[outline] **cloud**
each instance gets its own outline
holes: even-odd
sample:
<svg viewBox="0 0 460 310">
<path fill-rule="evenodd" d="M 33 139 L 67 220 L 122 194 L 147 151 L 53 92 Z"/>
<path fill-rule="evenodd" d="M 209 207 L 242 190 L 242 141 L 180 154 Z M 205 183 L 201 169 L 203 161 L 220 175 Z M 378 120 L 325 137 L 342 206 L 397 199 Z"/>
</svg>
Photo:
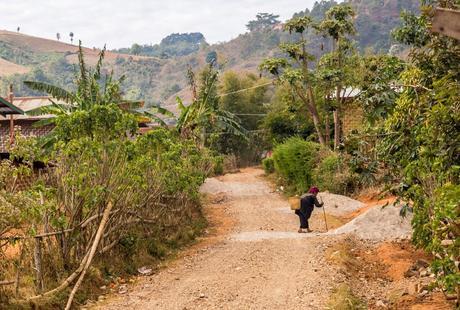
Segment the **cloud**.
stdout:
<svg viewBox="0 0 460 310">
<path fill-rule="evenodd" d="M 0 28 L 14 31 L 19 25 L 23 33 L 54 39 L 58 31 L 64 41 L 69 40 L 68 34 L 73 31 L 77 40 L 81 39 L 86 46 L 102 47 L 106 42 L 109 48 L 127 47 L 135 43 L 156 43 L 169 34 L 175 32 L 202 32 L 210 43 L 229 40 L 246 31 L 245 24 L 259 12 L 266 12 L 279 14 L 283 20 L 290 18 L 293 13 L 312 7 L 314 0 L 188 0 L 90 0 L 22 0 L 16 1 L 0 0 L 0 11 L 2 15 L 0 22 Z"/>
</svg>

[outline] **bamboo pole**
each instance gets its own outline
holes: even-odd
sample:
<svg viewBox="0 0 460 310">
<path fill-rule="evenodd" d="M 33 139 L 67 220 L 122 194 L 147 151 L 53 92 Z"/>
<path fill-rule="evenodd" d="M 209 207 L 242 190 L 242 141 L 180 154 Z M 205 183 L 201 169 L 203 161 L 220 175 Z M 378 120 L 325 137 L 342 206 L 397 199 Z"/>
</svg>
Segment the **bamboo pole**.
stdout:
<svg viewBox="0 0 460 310">
<path fill-rule="evenodd" d="M 65 310 L 69 310 L 72 304 L 73 299 L 81 284 L 89 267 L 90 267 L 92 260 L 95 254 L 101 238 L 102 237 L 112 209 L 113 205 L 110 201 L 103 213 L 103 216 L 100 223 L 93 243 L 87 260 L 86 259 L 85 265 L 74 287 L 71 292 L 65 308 Z"/>
</svg>

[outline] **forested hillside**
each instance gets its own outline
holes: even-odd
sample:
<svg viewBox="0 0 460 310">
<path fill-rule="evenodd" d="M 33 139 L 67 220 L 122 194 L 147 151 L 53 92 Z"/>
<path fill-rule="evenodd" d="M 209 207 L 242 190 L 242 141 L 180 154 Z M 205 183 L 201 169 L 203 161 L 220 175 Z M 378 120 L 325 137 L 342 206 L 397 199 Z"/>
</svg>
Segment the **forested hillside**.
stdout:
<svg viewBox="0 0 460 310">
<path fill-rule="evenodd" d="M 128 99 L 145 100 L 147 104 L 173 104 L 175 95 L 186 87 L 186 72 L 189 65 L 195 69 L 216 58 L 219 63 L 223 65 L 225 70 L 248 71 L 257 72 L 257 66 L 263 58 L 279 54 L 278 44 L 289 40 L 287 33 L 282 31 L 282 21 L 278 20 L 276 15 L 268 14 L 259 14 L 255 20 L 247 22 L 248 32 L 228 42 L 208 45 L 202 33 L 170 34 L 158 44 L 145 44 L 141 42 L 134 43 L 131 47 L 111 51 L 105 68 L 106 74 L 112 70 L 117 78 L 124 75 L 123 92 Z M 0 93 L 5 95 L 8 84 L 13 83 L 17 95 L 38 94 L 22 85 L 23 80 L 35 80 L 53 83 L 63 87 L 71 88 L 75 70 L 77 46 L 56 41 L 36 38 L 9 32 L 0 32 Z M 390 31 L 399 24 L 399 17 L 401 10 L 416 11 L 418 6 L 418 0 L 349 0 L 356 11 L 357 41 L 359 50 L 363 51 L 370 48 L 377 52 L 387 53 L 391 46 Z M 308 15 L 317 20 L 321 19 L 327 10 L 338 2 L 332 0 L 316 2 L 313 9 L 295 13 L 294 16 Z M 308 39 L 314 54 L 318 56 L 323 48 L 329 48 L 329 43 L 312 32 Z M 97 55 L 99 49 L 87 49 L 89 55 Z"/>
</svg>

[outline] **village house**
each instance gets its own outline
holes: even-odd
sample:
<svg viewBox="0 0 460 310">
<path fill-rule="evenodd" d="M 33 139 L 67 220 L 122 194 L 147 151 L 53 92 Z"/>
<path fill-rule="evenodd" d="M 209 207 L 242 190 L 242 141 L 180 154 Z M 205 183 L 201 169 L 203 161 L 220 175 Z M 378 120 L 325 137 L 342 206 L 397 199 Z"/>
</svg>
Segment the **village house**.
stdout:
<svg viewBox="0 0 460 310">
<path fill-rule="evenodd" d="M 46 135 L 53 129 L 53 125 L 36 126 L 36 123 L 41 120 L 52 117 L 52 115 L 43 115 L 35 116 L 27 115 L 27 112 L 43 106 L 51 105 L 50 97 L 45 96 L 35 97 L 13 97 L 10 92 L 8 100 L 4 98 L 0 97 L 0 152 L 3 158 L 4 157 L 8 156 L 10 145 L 14 144 L 14 139 L 16 134 L 20 134 L 26 137 L 37 137 Z"/>
</svg>

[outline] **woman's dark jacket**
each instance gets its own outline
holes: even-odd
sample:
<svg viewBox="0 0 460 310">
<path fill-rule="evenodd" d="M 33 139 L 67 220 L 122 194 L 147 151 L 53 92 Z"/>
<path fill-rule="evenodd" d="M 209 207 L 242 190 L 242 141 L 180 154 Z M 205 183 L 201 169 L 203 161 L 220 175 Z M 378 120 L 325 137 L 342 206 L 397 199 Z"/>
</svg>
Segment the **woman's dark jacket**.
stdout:
<svg viewBox="0 0 460 310">
<path fill-rule="evenodd" d="M 315 196 L 311 194 L 306 194 L 301 197 L 300 202 L 300 209 L 299 211 L 304 215 L 308 217 L 310 216 L 315 206 L 319 208 L 323 206 L 324 203 L 319 203 L 319 202 Z"/>
</svg>

